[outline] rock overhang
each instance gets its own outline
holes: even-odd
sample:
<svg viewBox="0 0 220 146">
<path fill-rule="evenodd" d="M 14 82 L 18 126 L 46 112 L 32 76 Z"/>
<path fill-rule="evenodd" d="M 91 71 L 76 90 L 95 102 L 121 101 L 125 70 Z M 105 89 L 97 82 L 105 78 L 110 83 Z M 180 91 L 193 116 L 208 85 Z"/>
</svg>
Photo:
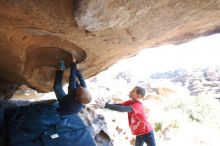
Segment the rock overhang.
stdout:
<svg viewBox="0 0 220 146">
<path fill-rule="evenodd" d="M 202 36 L 219 32 L 220 22 L 220 1 L 210 0 L 201 0 L 189 1 L 177 0 L 149 1 L 143 0 L 139 1 L 109 0 L 98 1 L 86 0 L 62 0 L 56 1 L 50 0 L 46 1 L 36 0 L 31 1 L 25 0 L 19 1 L 2 1 L 0 4 L 0 22 L 1 26 L 0 31 L 0 79 L 5 81 L 17 83 L 24 83 L 36 89 L 41 92 L 47 92 L 52 90 L 54 72 L 59 59 L 65 58 L 68 65 L 71 60 L 71 52 L 73 51 L 78 53 L 79 66 L 86 78 L 90 77 L 106 69 L 119 60 L 134 55 L 144 48 L 153 47 L 165 44 L 171 43 L 175 44 L 187 41 Z M 65 74 L 66 80 L 69 74 Z"/>
</svg>

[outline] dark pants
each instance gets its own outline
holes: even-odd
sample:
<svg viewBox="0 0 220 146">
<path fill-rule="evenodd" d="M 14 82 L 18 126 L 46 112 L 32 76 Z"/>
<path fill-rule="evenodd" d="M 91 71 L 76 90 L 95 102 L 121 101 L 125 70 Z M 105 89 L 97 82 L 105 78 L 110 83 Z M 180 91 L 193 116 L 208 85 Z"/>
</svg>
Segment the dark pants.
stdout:
<svg viewBox="0 0 220 146">
<path fill-rule="evenodd" d="M 135 146 L 143 146 L 144 142 L 148 145 L 146 146 L 156 146 L 156 144 L 154 136 L 154 132 L 153 131 L 149 133 L 148 134 L 136 136 Z"/>
<path fill-rule="evenodd" d="M 63 98 L 67 95 L 66 94 L 63 89 L 62 85 L 63 71 L 61 70 L 57 70 L 56 73 L 55 78 L 54 85 L 53 89 L 54 87 L 54 91 L 56 95 L 58 102 Z"/>
<path fill-rule="evenodd" d="M 72 63 L 71 66 L 69 79 L 68 94 L 77 88 L 81 87 L 85 87 L 86 89 L 86 84 L 83 77 L 81 73 L 77 70 L 76 63 Z M 67 95 L 64 91 L 62 85 L 63 71 L 61 70 L 57 70 L 56 73 L 55 77 L 54 86 L 53 86 L 58 102 Z M 77 80 L 78 77 L 79 83 Z"/>
</svg>

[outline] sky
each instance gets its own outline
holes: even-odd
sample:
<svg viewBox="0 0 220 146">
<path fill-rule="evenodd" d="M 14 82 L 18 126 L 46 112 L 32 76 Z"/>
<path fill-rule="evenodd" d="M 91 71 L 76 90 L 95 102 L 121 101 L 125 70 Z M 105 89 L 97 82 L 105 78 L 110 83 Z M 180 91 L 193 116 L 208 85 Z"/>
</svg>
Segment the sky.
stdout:
<svg viewBox="0 0 220 146">
<path fill-rule="evenodd" d="M 201 66 L 220 66 L 220 34 L 216 34 L 214 35 L 205 37 L 201 37 L 180 45 L 169 45 L 152 48 L 143 49 L 143 50 L 139 52 L 139 54 L 134 57 L 122 60 L 117 63 L 111 67 L 108 71 L 123 70 L 129 69 L 132 67 L 134 71 L 138 74 L 148 73 L 149 74 L 156 72 L 161 72 L 169 70 L 173 70 L 179 68 L 184 68 L 188 69 Z"/>
</svg>

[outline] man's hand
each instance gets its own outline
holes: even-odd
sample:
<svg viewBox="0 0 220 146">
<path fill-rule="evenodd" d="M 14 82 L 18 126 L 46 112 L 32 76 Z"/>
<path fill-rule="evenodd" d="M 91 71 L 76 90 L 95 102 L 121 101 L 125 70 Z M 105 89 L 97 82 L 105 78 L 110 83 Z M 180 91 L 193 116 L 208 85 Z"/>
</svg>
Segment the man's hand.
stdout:
<svg viewBox="0 0 220 146">
<path fill-rule="evenodd" d="M 95 99 L 95 104 L 91 104 L 91 108 L 97 109 L 101 109 L 105 108 L 106 103 L 109 103 L 111 101 L 109 99 L 99 98 L 96 100 Z"/>
<path fill-rule="evenodd" d="M 74 51 L 71 52 L 72 58 L 72 62 L 77 62 L 76 57 L 77 57 L 77 53 Z"/>
<path fill-rule="evenodd" d="M 76 62 L 76 59 L 74 55 L 72 55 L 72 62 Z"/>
</svg>

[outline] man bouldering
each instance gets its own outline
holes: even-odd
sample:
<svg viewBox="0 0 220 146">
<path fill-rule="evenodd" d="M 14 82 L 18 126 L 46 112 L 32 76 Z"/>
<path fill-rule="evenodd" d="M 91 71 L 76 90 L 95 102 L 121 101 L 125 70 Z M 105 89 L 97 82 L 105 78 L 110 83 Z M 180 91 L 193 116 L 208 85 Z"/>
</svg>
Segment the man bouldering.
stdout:
<svg viewBox="0 0 220 146">
<path fill-rule="evenodd" d="M 75 57 L 73 52 L 72 57 L 72 61 L 70 69 L 69 82 L 68 90 L 68 94 L 65 94 L 65 93 L 62 87 L 62 80 L 63 72 L 65 69 L 65 62 L 62 60 L 60 60 L 60 64 L 59 67 L 56 72 L 54 84 L 54 91 L 56 95 L 59 105 L 59 110 L 61 115 L 66 116 L 74 114 L 76 114 L 81 111 L 84 107 L 84 105 L 90 103 L 91 99 L 92 99 L 91 95 L 88 90 L 87 87 L 86 83 L 82 75 L 78 69 L 77 68 L 76 58 Z M 84 137 L 80 137 L 78 138 L 81 142 L 82 143 L 77 143 L 78 146 L 85 145 L 91 146 L 95 145 L 95 143 L 90 134 L 87 130 L 85 133 L 86 134 Z M 79 120 L 80 124 L 78 125 L 82 127 L 82 128 L 86 128 L 80 118 Z M 77 129 L 80 127 L 76 127 Z"/>
<path fill-rule="evenodd" d="M 82 75 L 77 69 L 76 59 L 75 58 L 73 54 L 72 56 L 73 60 L 72 61 L 70 70 L 69 83 L 68 90 L 68 94 L 65 93 L 62 86 L 62 78 L 65 67 L 65 62 L 62 60 L 60 60 L 60 64 L 59 67 L 56 72 L 54 84 L 54 91 L 56 95 L 58 102 L 59 102 L 60 110 L 62 114 L 66 114 L 77 113 L 83 109 L 84 105 L 84 104 L 88 104 L 91 100 L 91 95 L 87 89 L 86 83 Z"/>
<path fill-rule="evenodd" d="M 8 146 L 96 146 L 95 142 L 89 131 L 77 113 L 81 111 L 84 107 L 86 103 L 87 105 L 91 100 L 91 96 L 89 92 L 86 87 L 86 84 L 81 73 L 77 70 L 77 66 L 75 57 L 73 54 L 73 60 L 71 64 L 69 80 L 68 94 L 65 93 L 62 87 L 62 79 L 63 73 L 65 69 L 65 61 L 60 61 L 59 69 L 56 72 L 54 84 L 54 89 L 58 102 L 49 102 L 38 104 L 32 104 L 27 106 L 23 106 L 14 108 L 10 108 L 5 110 L 5 129 L 6 141 Z"/>
</svg>

